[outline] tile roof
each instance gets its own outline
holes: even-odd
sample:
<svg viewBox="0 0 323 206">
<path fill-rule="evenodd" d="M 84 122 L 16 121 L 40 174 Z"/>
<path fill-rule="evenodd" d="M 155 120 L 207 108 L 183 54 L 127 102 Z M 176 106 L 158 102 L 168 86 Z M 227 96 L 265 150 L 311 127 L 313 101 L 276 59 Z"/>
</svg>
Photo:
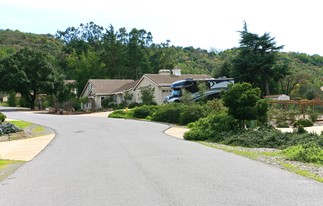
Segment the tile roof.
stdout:
<svg viewBox="0 0 323 206">
<path fill-rule="evenodd" d="M 96 94 L 100 93 L 103 94 L 111 94 L 131 89 L 136 82 L 134 80 L 124 79 L 91 79 L 90 78 L 89 83 L 92 83 L 93 86 L 91 94 L 93 95 Z"/>
<path fill-rule="evenodd" d="M 127 91 L 133 88 L 134 88 L 134 87 L 138 82 L 140 80 L 135 80 L 137 81 L 133 81 L 125 84 L 119 88 L 114 91 L 116 92 L 120 92 Z"/>
</svg>

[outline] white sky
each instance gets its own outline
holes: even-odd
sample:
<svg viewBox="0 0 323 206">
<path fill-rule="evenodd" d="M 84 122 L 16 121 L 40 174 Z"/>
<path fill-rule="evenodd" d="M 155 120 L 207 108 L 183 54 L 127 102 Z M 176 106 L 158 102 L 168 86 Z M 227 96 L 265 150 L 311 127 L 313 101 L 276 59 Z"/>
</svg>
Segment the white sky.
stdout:
<svg viewBox="0 0 323 206">
<path fill-rule="evenodd" d="M 116 30 L 124 26 L 128 32 L 133 28 L 142 29 L 152 32 L 154 44 L 169 41 L 176 46 L 192 46 L 196 48 L 223 50 L 239 46 L 240 35 L 237 31 L 241 31 L 243 27 L 243 21 L 247 22 L 249 31 L 261 35 L 265 32 L 269 32 L 271 36 L 276 38 L 277 45 L 285 45 L 284 51 L 292 51 L 310 54 L 318 54 L 323 56 L 323 0 L 317 0 L 221 0 L 100 0 L 0 0 L 0 29 L 17 29 L 23 32 L 55 34 L 57 30 L 63 30 L 72 26 L 78 27 L 80 23 L 87 23 L 91 21 L 107 29 L 111 23 Z"/>
</svg>

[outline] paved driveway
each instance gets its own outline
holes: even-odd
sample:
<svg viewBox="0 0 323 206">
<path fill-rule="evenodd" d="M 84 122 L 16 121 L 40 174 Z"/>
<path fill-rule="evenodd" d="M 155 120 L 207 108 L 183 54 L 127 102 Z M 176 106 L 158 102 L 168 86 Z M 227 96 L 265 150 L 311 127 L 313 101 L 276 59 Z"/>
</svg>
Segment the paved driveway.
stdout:
<svg viewBox="0 0 323 206">
<path fill-rule="evenodd" d="M 31 161 L 25 164 L 0 184 L 0 205 L 8 206 L 15 205 L 137 205 L 213 205 L 293 205 L 323 205 L 323 184 L 313 181 L 274 167 L 192 142 L 176 139 L 163 133 L 168 125 L 147 122 L 97 117 L 67 116 L 36 114 L 21 112 L 6 112 L 7 117 L 15 119 L 22 119 L 53 128 L 57 134 L 56 138 L 44 151 Z"/>
</svg>

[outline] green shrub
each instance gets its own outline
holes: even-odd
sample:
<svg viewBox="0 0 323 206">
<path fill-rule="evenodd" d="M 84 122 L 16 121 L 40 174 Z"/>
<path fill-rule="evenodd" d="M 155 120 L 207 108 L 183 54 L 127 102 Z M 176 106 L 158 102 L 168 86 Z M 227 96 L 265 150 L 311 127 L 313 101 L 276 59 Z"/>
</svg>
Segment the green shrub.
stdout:
<svg viewBox="0 0 323 206">
<path fill-rule="evenodd" d="M 189 105 L 183 105 L 181 108 L 179 119 L 178 123 L 182 125 L 186 125 L 192 122 L 194 122 L 201 118 L 206 116 L 205 113 L 206 113 L 204 107 L 198 104 L 191 104 Z"/>
<path fill-rule="evenodd" d="M 261 129 L 255 130 L 240 130 L 236 132 L 229 135 L 224 136 L 222 143 L 227 145 L 240 146 L 252 148 L 279 148 L 284 147 L 284 145 L 290 141 L 290 135 L 287 133 L 283 133 L 278 130 L 274 129 L 262 128 Z"/>
<path fill-rule="evenodd" d="M 171 104 L 166 104 L 156 107 L 156 111 L 152 114 L 152 120 L 157 121 L 170 123 L 174 123 L 178 124 L 185 125 L 189 123 L 194 122 L 201 118 L 206 116 L 206 110 L 204 106 L 198 104 L 192 103 L 193 104 L 173 103 L 169 103 Z"/>
<path fill-rule="evenodd" d="M 299 110 L 291 109 L 286 112 L 284 112 L 287 116 L 291 122 L 295 122 L 297 117 L 298 116 L 300 115 L 300 111 Z"/>
<path fill-rule="evenodd" d="M 7 117 L 2 113 L 0 111 L 0 123 L 4 122 Z"/>
<path fill-rule="evenodd" d="M 293 123 L 294 128 L 295 127 L 301 126 L 300 125 L 304 127 L 308 127 L 313 126 L 313 122 L 311 120 L 305 119 L 300 119 L 296 121 Z"/>
<path fill-rule="evenodd" d="M 316 143 L 311 142 L 305 144 L 293 146 L 288 148 L 283 151 L 286 156 L 291 160 L 305 162 L 314 163 L 323 164 L 323 148 L 321 147 Z"/>
<path fill-rule="evenodd" d="M 300 134 L 307 133 L 307 132 L 303 126 L 302 125 L 298 125 L 295 132 L 298 134 Z"/>
<path fill-rule="evenodd" d="M 184 139 L 189 140 L 204 140 L 211 139 L 216 142 L 223 140 L 224 133 L 236 130 L 238 127 L 237 119 L 236 121 L 232 116 L 230 116 L 225 113 L 219 113 L 215 114 L 212 114 L 204 118 L 202 118 L 194 123 L 188 125 L 192 129 L 184 134 Z"/>
<path fill-rule="evenodd" d="M 205 106 L 206 106 L 208 112 L 211 113 L 213 112 L 218 113 L 223 111 L 227 111 L 227 108 L 223 106 L 223 103 L 221 99 L 216 99 L 212 100 L 209 100 Z"/>
<path fill-rule="evenodd" d="M 126 112 L 126 111 L 122 109 L 120 110 L 115 110 L 114 112 L 110 113 L 108 117 L 111 118 L 131 118 L 133 114 L 131 111 Z"/>
<path fill-rule="evenodd" d="M 289 126 L 288 122 L 280 122 L 278 123 L 277 123 L 276 127 L 279 128 L 289 128 Z"/>
<path fill-rule="evenodd" d="M 156 111 L 157 107 L 158 106 L 154 106 L 142 105 L 144 106 L 134 108 L 133 111 L 133 116 L 136 118 L 147 118 L 145 117 L 150 116 Z"/>
<path fill-rule="evenodd" d="M 128 107 L 129 108 L 133 108 L 137 107 L 142 106 L 142 104 L 135 102 L 133 102 L 129 104 Z"/>
<path fill-rule="evenodd" d="M 101 106 L 104 108 L 113 108 L 115 106 L 115 102 L 114 97 L 110 96 L 106 97 L 101 101 Z"/>
<path fill-rule="evenodd" d="M 309 115 L 310 119 L 312 122 L 316 122 L 318 118 L 320 115 L 320 113 L 316 112 L 310 112 Z"/>
<path fill-rule="evenodd" d="M 182 104 L 178 103 L 171 103 L 173 104 L 168 104 L 160 105 L 156 111 L 152 116 L 152 120 L 161 122 L 174 123 L 179 123 L 180 114 L 181 110 Z"/>
</svg>

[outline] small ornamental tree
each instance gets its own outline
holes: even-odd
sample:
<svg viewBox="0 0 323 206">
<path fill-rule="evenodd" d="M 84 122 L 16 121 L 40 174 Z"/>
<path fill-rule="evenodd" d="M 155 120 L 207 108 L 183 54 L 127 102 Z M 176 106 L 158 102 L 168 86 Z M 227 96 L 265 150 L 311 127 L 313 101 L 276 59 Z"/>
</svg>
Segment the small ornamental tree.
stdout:
<svg viewBox="0 0 323 206">
<path fill-rule="evenodd" d="M 140 91 L 142 103 L 145 105 L 154 105 L 157 103 L 154 100 L 154 93 L 155 89 L 150 87 L 146 87 L 148 88 L 142 88 Z"/>
<path fill-rule="evenodd" d="M 253 88 L 251 84 L 245 82 L 243 83 L 237 83 L 233 85 L 229 85 L 229 89 L 225 92 L 222 93 L 222 97 L 224 105 L 229 108 L 228 113 L 240 122 L 240 127 L 245 127 L 246 123 L 246 120 L 254 120 L 258 119 L 264 121 L 268 109 L 268 105 L 261 100 L 260 99 L 260 88 Z"/>
</svg>

